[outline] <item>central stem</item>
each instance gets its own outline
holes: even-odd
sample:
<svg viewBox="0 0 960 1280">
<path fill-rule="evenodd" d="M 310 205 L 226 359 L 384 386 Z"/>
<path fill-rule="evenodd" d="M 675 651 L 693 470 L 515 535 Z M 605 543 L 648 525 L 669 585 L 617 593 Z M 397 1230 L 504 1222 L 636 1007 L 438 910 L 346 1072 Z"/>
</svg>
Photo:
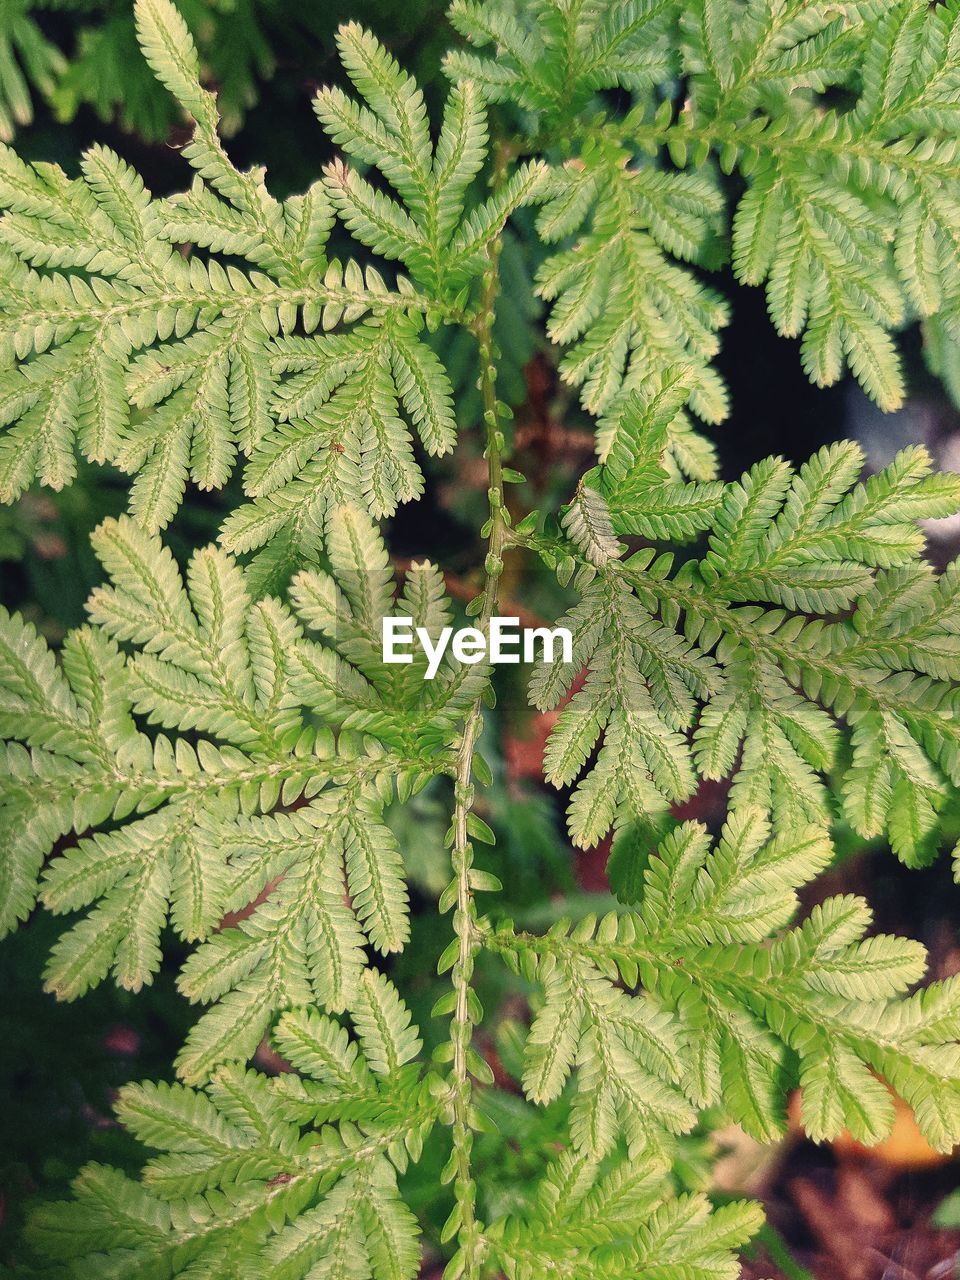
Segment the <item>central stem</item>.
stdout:
<svg viewBox="0 0 960 1280">
<path fill-rule="evenodd" d="M 478 698 L 466 717 L 456 763 L 452 864 L 457 886 L 454 928 L 460 944 L 451 974 L 456 998 L 451 1025 L 454 1189 L 459 1219 L 459 1263 L 447 1278 L 457 1275 L 473 1280 L 479 1275 L 483 1249 L 482 1228 L 476 1216 L 476 1188 L 470 1164 L 473 1136 L 470 1112 L 472 1093 L 469 1057 L 473 1028 L 478 1012 L 471 988 L 475 957 L 480 945 L 471 878 L 473 852 L 467 823 L 474 803 L 473 764 L 477 741 L 482 727 L 482 701 Z M 500 248 L 499 237 L 490 247 L 479 312 L 472 328 L 478 343 L 488 477 L 489 518 L 482 604 L 477 627 L 489 636 L 489 623 L 497 608 L 508 522 L 503 504 L 502 455 L 504 444 L 499 424 L 493 328 Z"/>
</svg>

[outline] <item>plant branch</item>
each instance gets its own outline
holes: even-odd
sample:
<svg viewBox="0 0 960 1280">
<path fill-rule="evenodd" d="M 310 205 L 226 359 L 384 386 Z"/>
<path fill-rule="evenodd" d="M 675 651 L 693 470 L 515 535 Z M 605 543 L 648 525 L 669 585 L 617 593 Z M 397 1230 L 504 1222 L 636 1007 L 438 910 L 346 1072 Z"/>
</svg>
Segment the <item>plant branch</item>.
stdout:
<svg viewBox="0 0 960 1280">
<path fill-rule="evenodd" d="M 459 1223 L 459 1252 L 445 1275 L 445 1280 L 458 1276 L 473 1280 L 479 1273 L 484 1244 L 475 1204 L 476 1188 L 471 1169 L 472 1130 L 470 1113 L 472 1096 L 471 1067 L 479 1066 L 470 1047 L 477 1006 L 471 987 L 475 958 L 480 945 L 471 875 L 473 857 L 468 820 L 474 803 L 473 769 L 476 746 L 483 722 L 482 703 L 479 698 L 468 712 L 457 757 L 453 825 L 452 865 L 456 881 L 454 928 L 460 943 L 451 974 L 456 1000 L 451 1026 L 454 1190 L 456 1199 L 453 1221 Z M 499 422 L 501 408 L 496 397 L 496 351 L 493 334 L 501 241 L 497 238 L 490 247 L 479 309 L 472 327 L 478 346 L 488 477 L 489 518 L 484 527 L 487 543 L 484 584 L 477 627 L 486 634 L 498 604 L 509 518 L 502 497 L 502 463 L 504 441 Z M 493 181 L 494 187 L 502 181 L 507 158 L 502 148 L 497 153 Z"/>
</svg>

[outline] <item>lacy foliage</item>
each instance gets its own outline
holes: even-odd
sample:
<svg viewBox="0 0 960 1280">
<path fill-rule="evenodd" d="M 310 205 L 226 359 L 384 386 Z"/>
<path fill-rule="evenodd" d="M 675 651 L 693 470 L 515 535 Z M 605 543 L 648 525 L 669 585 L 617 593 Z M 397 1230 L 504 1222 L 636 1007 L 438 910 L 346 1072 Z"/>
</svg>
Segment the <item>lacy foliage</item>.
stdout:
<svg viewBox="0 0 960 1280">
<path fill-rule="evenodd" d="M 960 577 L 925 564 L 920 522 L 960 509 L 960 483 L 912 448 L 866 479 L 857 447 L 834 444 L 796 470 L 774 457 L 725 484 L 700 425 L 724 418 L 728 396 L 713 364 L 728 306 L 704 277 L 729 256 L 739 280 L 765 287 L 771 316 L 820 385 L 851 371 L 888 410 L 904 395 L 893 331 L 921 317 L 933 366 L 960 387 L 959 4 L 731 0 L 454 3 L 449 98 L 434 130 L 418 86 L 371 35 L 348 22 L 337 39 L 356 97 L 329 87 L 315 101 L 320 122 L 341 153 L 304 195 L 275 200 L 260 168 L 239 172 L 221 146 L 216 96 L 201 86 L 198 52 L 171 0 L 136 0 L 136 24 L 147 63 L 192 122 L 190 190 L 158 200 L 119 156 L 95 146 L 77 175 L 0 154 L 0 497 L 71 481 L 78 453 L 132 474 L 130 512 L 93 535 L 106 580 L 56 657 L 27 621 L 0 615 L 0 925 L 9 931 L 39 906 L 71 917 L 48 962 L 47 989 L 68 1000 L 107 978 L 136 991 L 177 956 L 180 991 L 203 1008 L 175 1064 L 181 1083 L 127 1086 L 118 1116 L 154 1154 L 138 1179 L 95 1165 L 79 1174 L 75 1201 L 36 1214 L 30 1240 L 57 1276 L 405 1280 L 421 1267 L 421 1231 L 449 1280 L 484 1275 L 730 1280 L 760 1216 L 751 1204 L 716 1206 L 681 1187 L 688 1134 L 725 1116 L 764 1141 L 779 1136 L 795 1086 L 809 1135 L 879 1141 L 893 1122 L 891 1086 L 939 1150 L 960 1141 L 960 1006 L 956 979 L 918 987 L 927 960 L 920 944 L 872 933 L 867 903 L 830 897 L 798 923 L 798 891 L 828 865 L 839 824 L 919 865 L 937 852 L 944 807 L 960 781 Z M 490 619 L 505 552 L 538 555 L 573 592 L 574 661 L 534 671 L 531 701 L 559 711 L 545 754 L 549 781 L 568 789 L 571 839 L 586 846 L 615 831 L 611 869 L 619 909 L 533 932 L 477 909 L 501 883 L 472 859 L 496 834 L 473 808 L 490 769 L 475 749 L 492 674 L 485 665 L 382 665 L 381 619 L 399 611 L 436 636 L 455 616 L 438 568 L 414 563 L 398 584 L 375 522 L 421 494 L 428 460 L 453 450 L 460 424 L 437 330 L 450 326 L 477 356 L 489 471 L 486 582 L 467 611 Z M 511 249 L 533 260 L 562 374 L 597 420 L 598 459 L 556 521 L 513 520 L 503 498 L 508 408 L 497 400 L 493 321 L 504 226 L 525 205 Z M 437 967 L 451 982 L 432 1011 L 448 1030 L 421 1036 L 398 988 L 412 912 L 394 808 L 428 785 L 452 799 L 452 879 L 438 901 L 454 931 Z M 242 456 L 244 498 L 182 572 L 160 538 L 189 485 L 221 489 Z M 473 969 L 501 958 L 532 1006 L 529 1029 L 499 1018 L 499 1079 L 471 1040 L 483 1020 Z M 729 781 L 729 817 L 719 837 L 670 815 L 706 778 Z M 292 1069 L 271 1076 L 250 1067 L 266 1041 Z"/>
</svg>

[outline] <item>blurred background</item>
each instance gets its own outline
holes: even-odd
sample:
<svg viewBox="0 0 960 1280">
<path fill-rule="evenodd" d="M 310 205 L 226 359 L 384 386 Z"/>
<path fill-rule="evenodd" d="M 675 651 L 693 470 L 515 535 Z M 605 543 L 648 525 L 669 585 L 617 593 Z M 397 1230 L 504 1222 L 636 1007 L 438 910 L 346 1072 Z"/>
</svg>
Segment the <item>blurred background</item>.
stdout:
<svg viewBox="0 0 960 1280">
<path fill-rule="evenodd" d="M 0 947 L 0 1270 L 14 1276 L 25 1263 L 18 1237 L 24 1214 L 37 1198 L 63 1195 L 79 1166 L 92 1159 L 137 1169 L 142 1153 L 111 1118 L 111 1096 L 127 1080 L 171 1078 L 171 1059 L 194 1015 L 172 983 L 181 958 L 171 937 L 165 969 L 154 985 L 135 997 L 105 985 L 71 1006 L 40 993 L 45 958 L 63 923 L 40 915 Z M 747 1276 L 852 1280 L 941 1280 L 955 1273 L 960 1249 L 960 1163 L 933 1154 L 902 1107 L 892 1139 L 871 1154 L 844 1140 L 822 1149 L 806 1141 L 795 1120 L 781 1146 L 768 1149 L 710 1119 L 678 1152 L 678 1178 L 726 1197 L 750 1194 L 764 1201 L 770 1223 L 745 1265 Z M 423 85 L 431 110 L 444 96 L 441 56 L 454 37 L 434 0 L 177 0 L 200 48 L 209 83 L 218 88 L 232 157 L 240 166 L 263 162 L 278 197 L 306 188 L 330 153 L 310 105 L 317 86 L 341 79 L 332 34 L 346 17 L 369 26 Z M 130 0 L 0 0 L 0 133 L 28 159 L 56 161 L 73 175 L 83 147 L 100 140 L 136 165 L 154 194 L 169 194 L 189 181 L 178 151 L 188 132 L 138 54 Z M 901 335 L 911 392 L 901 412 L 884 416 L 849 382 L 824 392 L 809 385 L 794 344 L 775 337 L 761 296 L 721 272 L 715 283 L 731 298 L 733 322 L 724 335 L 720 367 L 731 388 L 732 416 L 715 434 L 726 479 L 771 452 L 799 461 L 826 442 L 850 436 L 862 442 L 870 468 L 880 468 L 905 443 L 923 442 L 945 468 L 960 469 L 960 414 L 926 368 L 918 329 Z M 488 721 L 483 752 L 498 766 L 487 804 L 500 841 L 488 864 L 511 868 L 502 910 L 539 928 L 570 909 L 603 909 L 609 898 L 607 847 L 575 853 L 563 838 L 563 799 L 542 783 L 542 749 L 550 718 L 530 713 L 514 676 Z M 500 394 L 515 407 L 515 462 L 529 482 L 515 490 L 518 507 L 557 507 L 592 460 L 592 427 L 555 374 L 556 353 L 545 339 L 531 282 L 540 251 L 522 216 L 505 248 L 497 335 L 503 352 Z M 98 578 L 87 535 L 104 516 L 124 509 L 127 480 L 102 468 L 86 467 L 66 492 L 33 491 L 0 513 L 0 603 L 27 615 L 53 644 L 83 618 L 83 601 Z M 457 384 L 462 443 L 452 458 L 433 464 L 424 501 L 400 512 L 387 531 L 398 564 L 425 551 L 442 562 L 453 595 L 467 600 L 475 589 L 481 555 L 474 538 L 486 491 L 470 344 L 441 332 L 435 340 Z M 959 896 L 945 852 L 928 870 L 906 871 L 884 847 L 856 844 L 840 830 L 836 865 L 807 894 L 806 907 L 833 892 L 861 892 L 873 903 L 878 930 L 913 935 L 929 947 L 932 978 L 960 972 Z M 396 968 L 429 1037 L 435 958 L 447 940 L 434 901 L 446 878 L 444 794 L 428 790 L 394 819 L 414 886 L 415 938 Z M 530 1152 L 551 1142 L 551 1115 L 532 1117 L 510 1080 L 509 1068 L 527 1012 L 523 992 L 505 973 L 480 974 L 484 1006 L 498 1012 L 484 1047 L 503 1091 L 498 1104 L 510 1157 L 493 1199 L 509 1200 L 511 1180 L 527 1177 Z M 192 493 L 168 534 L 178 558 L 210 540 L 240 493 L 236 482 L 220 494 Z M 554 618 L 564 602 L 547 580 L 518 579 L 508 566 L 505 604 Z M 425 1166 L 405 1191 L 426 1222 L 426 1275 L 440 1274 L 429 1195 L 436 1171 Z M 960 521 L 940 521 L 928 528 L 930 558 L 942 566 L 960 551 Z M 719 826 L 726 804 L 722 787 L 706 785 L 680 814 Z M 263 1049 L 256 1064 L 267 1071 L 283 1068 Z M 947 834 L 960 835 L 960 816 L 947 816 Z"/>
</svg>

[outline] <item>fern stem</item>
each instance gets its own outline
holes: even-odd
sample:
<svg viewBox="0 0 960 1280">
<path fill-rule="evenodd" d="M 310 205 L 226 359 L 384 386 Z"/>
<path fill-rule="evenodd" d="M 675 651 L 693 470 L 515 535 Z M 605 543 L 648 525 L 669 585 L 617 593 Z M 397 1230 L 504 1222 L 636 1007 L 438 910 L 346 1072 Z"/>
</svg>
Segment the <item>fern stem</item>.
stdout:
<svg viewBox="0 0 960 1280">
<path fill-rule="evenodd" d="M 483 1251 L 482 1226 L 476 1215 L 476 1187 L 471 1168 L 472 1132 L 470 1116 L 472 1088 L 468 1058 L 474 1023 L 471 988 L 475 957 L 481 943 L 470 875 L 473 859 L 468 823 L 474 800 L 473 761 L 483 719 L 482 701 L 478 698 L 467 715 L 456 762 L 452 862 L 457 888 L 454 928 L 459 940 L 458 955 L 451 974 L 457 1000 L 451 1024 L 454 1181 L 460 1250 L 445 1280 L 459 1275 L 471 1280 L 479 1275 Z M 486 446 L 489 510 L 484 588 L 477 626 L 486 634 L 497 607 L 509 521 L 502 500 L 502 457 L 505 443 L 499 425 L 493 328 L 498 287 L 501 241 L 498 237 L 490 245 L 479 307 L 472 328 L 477 341 Z M 492 185 L 501 182 L 506 166 L 506 152 L 501 148 L 498 152 Z"/>
</svg>

